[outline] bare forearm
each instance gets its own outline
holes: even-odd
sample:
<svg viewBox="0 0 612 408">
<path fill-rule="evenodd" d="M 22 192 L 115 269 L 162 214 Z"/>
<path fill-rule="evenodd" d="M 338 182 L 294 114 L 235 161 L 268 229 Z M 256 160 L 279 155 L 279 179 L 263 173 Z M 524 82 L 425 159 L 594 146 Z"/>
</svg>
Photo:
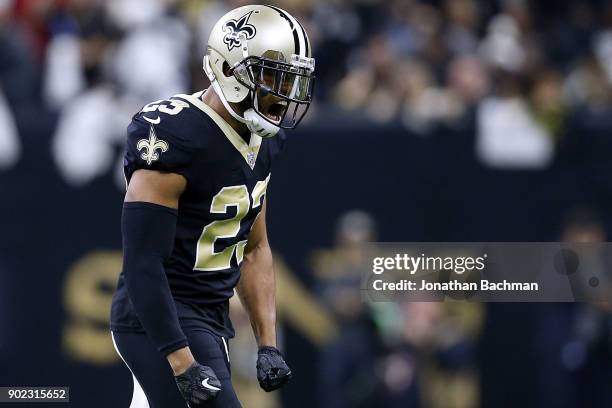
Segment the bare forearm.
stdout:
<svg viewBox="0 0 612 408">
<path fill-rule="evenodd" d="M 195 360 L 189 347 L 187 346 L 171 353 L 166 356 L 166 358 L 171 367 L 173 371 L 175 376 L 182 374 L 186 371 L 191 367 Z"/>
<path fill-rule="evenodd" d="M 241 278 L 237 290 L 241 300 L 249 315 L 251 323 L 258 346 L 271 346 L 276 347 L 276 324 L 275 281 L 271 251 L 269 245 L 263 245 L 255 248 L 246 254 L 241 269 Z"/>
</svg>

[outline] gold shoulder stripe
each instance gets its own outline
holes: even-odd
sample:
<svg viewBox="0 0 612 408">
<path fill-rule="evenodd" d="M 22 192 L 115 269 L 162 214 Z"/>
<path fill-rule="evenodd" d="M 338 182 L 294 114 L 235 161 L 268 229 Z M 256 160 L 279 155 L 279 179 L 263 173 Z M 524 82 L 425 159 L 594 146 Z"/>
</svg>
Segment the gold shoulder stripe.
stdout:
<svg viewBox="0 0 612 408">
<path fill-rule="evenodd" d="M 252 170 L 255 165 L 258 153 L 261 145 L 262 137 L 252 134 L 248 145 L 244 140 L 220 115 L 207 105 L 199 98 L 200 92 L 191 95 L 181 94 L 175 96 L 180 98 L 185 99 L 208 115 L 218 126 L 227 138 L 243 157 Z"/>
</svg>

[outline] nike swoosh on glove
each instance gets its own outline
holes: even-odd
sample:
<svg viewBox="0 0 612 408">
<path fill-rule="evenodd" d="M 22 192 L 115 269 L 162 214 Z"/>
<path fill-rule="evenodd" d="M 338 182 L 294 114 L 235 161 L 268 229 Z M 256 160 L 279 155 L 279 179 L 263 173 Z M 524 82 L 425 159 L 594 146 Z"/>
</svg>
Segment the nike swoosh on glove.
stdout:
<svg viewBox="0 0 612 408">
<path fill-rule="evenodd" d="M 186 372 L 175 377 L 178 388 L 187 404 L 189 408 L 196 408 L 201 406 L 206 401 L 214 399 L 221 388 L 221 384 L 214 372 L 210 367 L 195 362 Z"/>
<path fill-rule="evenodd" d="M 269 392 L 279 388 L 288 382 L 292 377 L 292 372 L 284 360 L 279 350 L 273 347 L 260 347 L 258 353 L 257 366 L 257 378 L 262 389 Z"/>
</svg>

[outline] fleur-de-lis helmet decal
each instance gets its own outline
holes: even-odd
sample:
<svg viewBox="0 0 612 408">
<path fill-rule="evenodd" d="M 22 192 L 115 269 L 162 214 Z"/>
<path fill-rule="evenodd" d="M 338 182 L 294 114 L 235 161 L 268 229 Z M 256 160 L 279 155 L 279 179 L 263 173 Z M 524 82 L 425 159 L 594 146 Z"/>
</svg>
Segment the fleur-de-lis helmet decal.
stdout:
<svg viewBox="0 0 612 408">
<path fill-rule="evenodd" d="M 226 33 L 222 41 L 227 45 L 229 51 L 236 47 L 240 46 L 242 41 L 241 37 L 248 39 L 252 39 L 256 33 L 256 28 L 247 22 L 254 11 L 250 11 L 238 19 L 237 20 L 231 19 L 226 22 L 223 26 L 223 32 Z"/>
<path fill-rule="evenodd" d="M 151 165 L 152 162 L 158 160 L 160 153 L 156 153 L 159 149 L 162 153 L 167 151 L 169 148 L 168 144 L 165 140 L 158 139 L 153 126 L 150 126 L 149 139 L 140 139 L 137 144 L 137 150 L 140 151 L 144 149 L 144 151 L 141 155 L 141 158 L 147 162 L 147 165 Z"/>
</svg>

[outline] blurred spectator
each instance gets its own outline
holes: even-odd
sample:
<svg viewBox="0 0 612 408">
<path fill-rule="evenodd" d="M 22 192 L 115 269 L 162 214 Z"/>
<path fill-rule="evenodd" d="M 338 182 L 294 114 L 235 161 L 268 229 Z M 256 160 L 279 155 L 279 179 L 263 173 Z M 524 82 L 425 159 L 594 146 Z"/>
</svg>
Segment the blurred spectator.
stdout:
<svg viewBox="0 0 612 408">
<path fill-rule="evenodd" d="M 415 133 L 426 135 L 431 132 L 435 124 L 439 123 L 451 125 L 462 117 L 466 110 L 466 106 L 459 93 L 454 92 L 453 88 L 443 88 L 435 86 L 433 79 L 425 69 L 417 64 L 407 64 L 398 70 L 403 74 L 397 78 L 397 84 L 406 86 L 406 90 L 401 119 L 406 128 Z"/>
<path fill-rule="evenodd" d="M 28 32 L 22 29 L 18 23 L 12 19 L 11 10 L 13 3 L 9 0 L 2 0 L 0 3 L 0 86 L 9 103 L 13 109 L 19 108 L 28 103 L 34 96 L 34 86 L 35 64 L 34 66 L 35 51 L 34 46 Z"/>
<path fill-rule="evenodd" d="M 344 109 L 361 109 L 365 111 L 369 118 L 378 122 L 384 122 L 395 118 L 404 96 L 403 91 L 398 85 L 396 71 L 399 67 L 396 53 L 387 38 L 381 35 L 377 35 L 369 40 L 364 50 L 354 57 L 354 66 L 350 69 L 348 74 L 338 85 L 334 94 L 334 101 Z"/>
<path fill-rule="evenodd" d="M 448 26 L 446 38 L 449 50 L 455 54 L 471 54 L 477 51 L 478 44 L 478 38 L 477 34 L 480 23 L 481 13 L 477 0 L 447 0 L 444 5 L 448 21 Z"/>
<path fill-rule="evenodd" d="M 607 242 L 606 231 L 602 223 L 600 218 L 596 212 L 588 207 L 583 206 L 571 209 L 566 215 L 561 236 L 561 240 L 564 242 L 587 243 L 592 243 Z"/>
<path fill-rule="evenodd" d="M 119 187 L 123 185 L 121 174 L 121 152 L 115 147 L 121 145 L 127 123 L 133 113 L 149 102 L 188 91 L 188 69 L 190 36 L 184 21 L 167 14 L 169 3 L 164 1 L 113 1 L 106 3 L 104 9 L 98 1 L 84 0 L 68 2 L 62 19 L 72 22 L 56 25 L 63 28 L 52 37 L 47 53 L 46 98 L 50 108 L 61 109 L 59 123 L 54 137 L 53 150 L 57 165 L 68 183 L 78 186 L 88 182 L 114 168 Z M 133 11 L 145 9 L 143 13 Z"/>
<path fill-rule="evenodd" d="M 122 153 L 115 147 L 120 145 L 124 137 L 125 124 L 129 123 L 132 113 L 141 106 L 124 98 L 118 99 L 110 86 L 101 85 L 89 90 L 70 102 L 63 111 L 53 139 L 52 149 L 55 161 L 66 182 L 76 187 L 85 185 L 97 177 L 106 173 L 113 168 L 122 168 Z"/>
<path fill-rule="evenodd" d="M 102 4 L 105 4 L 106 10 L 108 17 L 118 25 L 124 31 L 130 30 L 144 26 L 161 18 L 166 12 L 168 7 L 176 1 L 170 0 L 107 0 Z"/>
<path fill-rule="evenodd" d="M 459 56 L 452 60 L 449 66 L 447 74 L 447 81 L 450 89 L 462 102 L 468 106 L 473 106 L 483 97 L 489 92 L 490 82 L 487 70 L 483 63 L 478 58 L 471 56 Z"/>
<path fill-rule="evenodd" d="M 12 112 L 2 92 L 2 88 L 0 88 L 0 170 L 8 168 L 16 164 L 20 157 L 21 151 L 21 144 Z"/>
<path fill-rule="evenodd" d="M 45 98 L 48 105 L 53 108 L 58 109 L 62 108 L 68 102 L 79 94 L 86 86 L 81 62 L 80 43 L 78 37 L 67 34 L 63 34 L 57 36 L 51 41 L 47 50 L 47 56 L 45 78 Z"/>
<path fill-rule="evenodd" d="M 479 106 L 478 111 L 477 153 L 483 163 L 495 168 L 518 169 L 529 169 L 546 167 L 552 159 L 554 148 L 551 135 L 546 128 L 536 121 L 529 109 L 526 100 L 514 93 L 504 96 L 484 99 Z"/>
<path fill-rule="evenodd" d="M 100 4 L 94 0 L 69 0 L 63 6 L 49 13 L 49 40 L 46 51 L 46 69 L 44 75 L 44 93 L 45 99 L 50 108 L 54 110 L 59 110 L 72 99 L 76 97 L 89 86 L 93 86 L 101 80 L 103 62 L 111 40 L 112 31 L 111 24 Z"/>
<path fill-rule="evenodd" d="M 612 355 L 612 335 L 609 330 L 611 319 L 609 304 L 596 305 L 567 303 L 542 305 L 538 310 L 539 323 L 536 329 L 536 348 L 538 352 L 540 374 L 538 384 L 541 403 L 559 407 L 592 406 L 608 406 L 612 401 L 612 394 L 599 378 L 608 378 L 612 373 L 609 362 Z M 565 215 L 561 235 L 561 241 L 582 244 L 596 244 L 606 241 L 606 232 L 596 211 L 586 206 L 571 208 Z M 594 251 L 603 249 L 601 257 L 593 256 L 581 262 L 581 273 L 603 277 L 606 273 L 605 259 L 611 260 L 605 248 L 600 247 Z M 572 285 L 572 289 L 575 294 L 589 289 Z M 584 298 L 588 295 L 577 295 Z"/>
<path fill-rule="evenodd" d="M 490 22 L 488 26 L 488 34 L 483 40 L 480 46 L 480 52 L 484 59 L 491 65 L 509 72 L 519 72 L 523 69 L 526 62 L 526 53 L 522 45 L 522 40 L 520 31 L 517 22 L 509 15 L 500 14 L 494 17 Z"/>
<path fill-rule="evenodd" d="M 361 17 L 355 3 L 347 0 L 338 0 L 340 1 L 321 2 L 310 11 L 311 18 L 301 18 L 307 17 L 303 11 L 297 15 L 300 20 L 307 30 L 316 59 L 318 76 L 316 92 L 317 98 L 329 98 L 336 84 L 346 72 L 347 59 L 352 51 L 363 38 L 364 30 L 364 21 Z M 307 4 L 312 2 L 301 2 Z"/>
<path fill-rule="evenodd" d="M 489 24 L 487 37 L 482 42 L 480 52 L 494 72 L 496 87 L 493 95 L 483 98 L 479 105 L 477 115 L 477 132 L 476 151 L 481 161 L 489 166 L 499 168 L 544 168 L 552 161 L 554 149 L 551 131 L 543 123 L 539 122 L 529 103 L 528 97 L 525 93 L 525 70 L 530 66 L 529 53 L 524 45 L 525 37 L 522 32 L 529 20 L 522 1 L 507 1 L 509 7 L 506 14 L 500 14 L 494 17 Z M 536 109 L 557 111 L 559 108 L 547 106 L 545 102 L 550 100 L 546 91 L 552 87 L 536 86 Z"/>
<path fill-rule="evenodd" d="M 572 107 L 589 106 L 596 109 L 599 106 L 604 106 L 610 102 L 610 88 L 604 71 L 596 59 L 589 57 L 578 62 L 574 68 L 565 79 L 563 89 L 564 97 Z"/>
<path fill-rule="evenodd" d="M 189 91 L 189 85 L 187 79 L 188 48 L 190 37 L 185 25 L 178 19 L 164 17 L 147 26 L 131 31 L 117 46 L 113 59 L 112 67 L 119 89 L 139 100 L 144 104 L 156 100 Z"/>
<path fill-rule="evenodd" d="M 263 393 L 256 380 L 257 376 L 256 369 L 257 345 L 254 338 L 248 315 L 237 296 L 231 298 L 230 316 L 237 336 L 231 339 L 229 347 L 230 353 L 230 359 L 232 367 L 232 381 L 235 389 L 240 400 L 245 402 L 248 401 L 250 407 L 257 408 L 279 408 L 278 393 Z"/>
<path fill-rule="evenodd" d="M 321 283 L 321 295 L 324 302 L 336 318 L 339 326 L 339 334 L 336 340 L 321 350 L 317 366 L 319 382 L 318 387 L 321 406 L 346 407 L 367 407 L 376 404 L 380 378 L 375 372 L 377 347 L 366 306 L 362 301 L 360 292 L 361 276 L 360 264 L 364 255 L 363 248 L 364 244 L 375 239 L 376 235 L 374 222 L 368 214 L 360 211 L 352 211 L 342 216 L 337 225 L 335 248 L 328 251 L 320 251 L 314 258 L 314 271 Z"/>
<path fill-rule="evenodd" d="M 587 365 L 592 364 L 601 357 L 608 359 L 612 354 L 612 333 L 609 333 L 609 325 L 612 317 L 610 305 L 606 303 L 595 305 L 581 305 L 577 307 L 578 311 L 574 316 L 572 341 L 565 345 L 562 356 L 563 363 L 567 369 L 582 371 L 582 374 L 590 374 L 585 369 Z M 606 243 L 607 239 L 606 231 L 597 212 L 588 207 L 580 206 L 567 212 L 564 222 L 564 228 L 562 232 L 562 241 L 584 244 Z M 590 271 L 600 270 L 594 275 L 611 275 L 605 263 L 610 261 L 610 255 L 603 249 L 600 265 L 592 265 L 584 266 Z M 603 396 L 604 393 L 594 392 L 595 395 Z M 608 401 L 612 401 L 611 394 L 606 397 Z M 602 353 L 599 358 L 595 355 Z"/>
</svg>

